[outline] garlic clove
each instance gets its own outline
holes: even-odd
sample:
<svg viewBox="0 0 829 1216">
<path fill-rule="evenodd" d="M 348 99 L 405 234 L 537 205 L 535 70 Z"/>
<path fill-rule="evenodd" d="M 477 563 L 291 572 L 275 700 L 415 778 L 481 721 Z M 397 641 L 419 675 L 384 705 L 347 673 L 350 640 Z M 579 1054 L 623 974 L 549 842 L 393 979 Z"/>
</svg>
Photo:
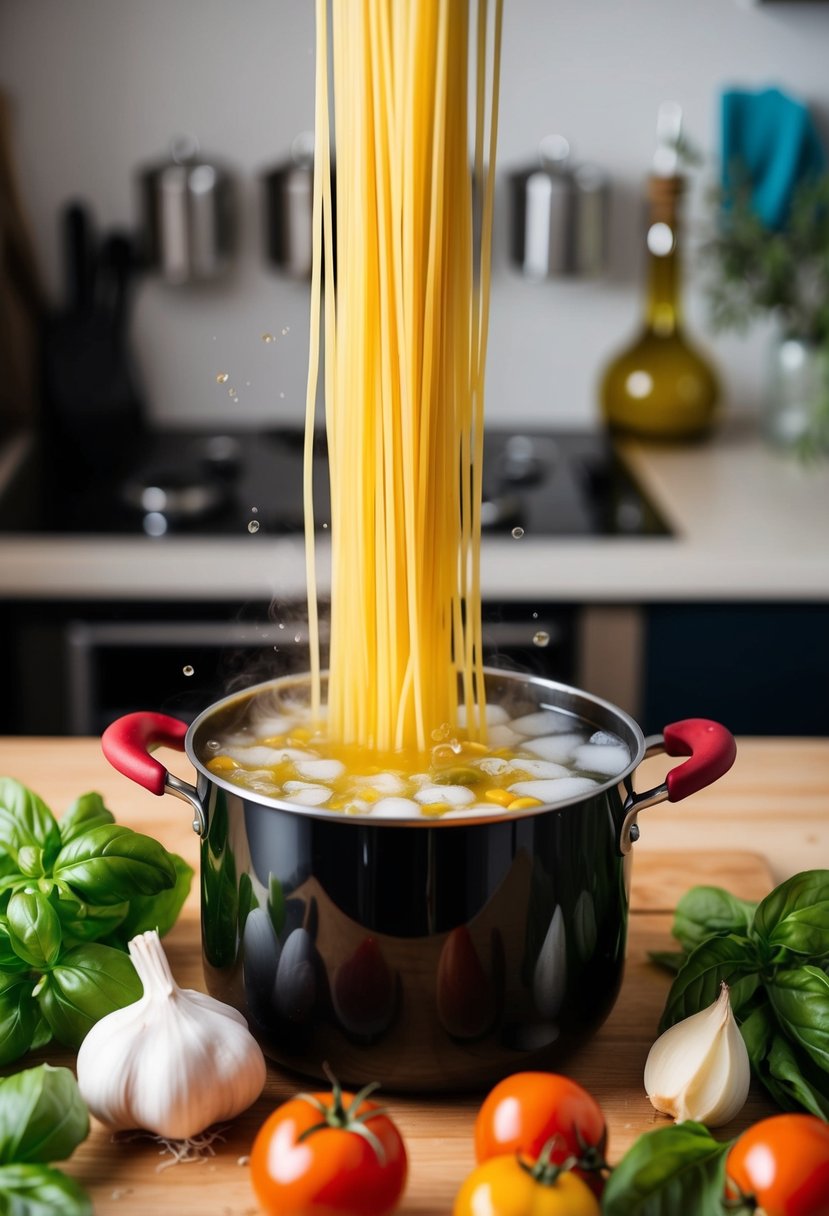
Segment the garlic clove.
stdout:
<svg viewBox="0 0 829 1216">
<path fill-rule="evenodd" d="M 708 1007 L 676 1024 L 661 1035 L 652 1046 L 645 1065 L 644 1082 L 648 1096 L 654 1108 L 679 1120 L 698 1120 L 712 1127 L 720 1126 L 735 1117 L 746 1101 L 750 1080 L 750 1065 L 746 1047 L 731 1009 L 728 986 L 723 982 L 719 999 Z"/>
</svg>

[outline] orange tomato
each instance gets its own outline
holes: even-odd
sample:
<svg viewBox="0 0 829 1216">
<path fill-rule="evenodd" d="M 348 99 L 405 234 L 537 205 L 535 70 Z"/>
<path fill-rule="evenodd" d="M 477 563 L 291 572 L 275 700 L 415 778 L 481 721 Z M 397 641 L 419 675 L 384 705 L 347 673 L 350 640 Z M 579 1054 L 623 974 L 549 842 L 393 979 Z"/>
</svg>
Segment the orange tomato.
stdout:
<svg viewBox="0 0 829 1216">
<path fill-rule="evenodd" d="M 743 1195 L 760 1207 L 767 1216 L 829 1216 L 829 1125 L 810 1114 L 783 1114 L 760 1121 L 740 1136 L 729 1152 L 726 1164 L 727 1190 L 731 1199 Z"/>
</svg>

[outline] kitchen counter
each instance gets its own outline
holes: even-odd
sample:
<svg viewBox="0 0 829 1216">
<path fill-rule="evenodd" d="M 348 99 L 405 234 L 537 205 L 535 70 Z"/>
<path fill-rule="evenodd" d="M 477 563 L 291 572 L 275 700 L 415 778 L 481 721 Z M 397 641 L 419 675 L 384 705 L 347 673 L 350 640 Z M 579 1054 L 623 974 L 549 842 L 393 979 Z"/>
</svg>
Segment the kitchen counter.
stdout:
<svg viewBox="0 0 829 1216">
<path fill-rule="evenodd" d="M 642 1070 L 669 984 L 668 976 L 647 961 L 647 950 L 670 948 L 671 911 L 679 895 L 694 882 L 716 883 L 747 899 L 760 899 L 774 881 L 829 858 L 829 819 L 825 812 L 829 780 L 829 741 L 804 739 L 752 739 L 739 741 L 737 764 L 723 779 L 681 806 L 663 805 L 641 813 L 642 836 L 635 846 L 627 970 L 619 1002 L 600 1033 L 568 1064 L 568 1072 L 598 1096 L 609 1121 L 609 1158 L 615 1162 L 637 1135 L 667 1122 L 652 1111 L 641 1087 Z M 97 1216 L 142 1216 L 150 1210 L 182 1212 L 183 1216 L 255 1216 L 257 1209 L 244 1166 L 253 1135 L 270 1110 L 302 1084 L 271 1065 L 264 1096 L 228 1128 L 213 1157 L 198 1165 L 168 1166 L 157 1145 L 146 1140 L 114 1143 L 99 1125 L 64 1168 L 91 1190 Z M 0 774 L 17 777 L 38 792 L 58 813 L 83 790 L 98 789 L 121 822 L 151 833 L 196 865 L 198 848 L 183 802 L 154 797 L 117 774 L 104 762 L 97 739 L 0 739 Z M 474 1097 L 413 1098 L 387 1093 L 384 1098 L 399 1123 L 409 1149 L 412 1169 L 400 1216 L 433 1216 L 448 1211 L 459 1183 L 473 1165 L 471 1134 L 478 1099 Z M 197 897 L 194 891 L 166 944 L 175 975 L 186 985 L 203 988 L 198 943 Z M 753 1086 L 747 1106 L 733 1123 L 716 1134 L 731 1137 L 774 1109 L 762 1091 Z M 664 779 L 665 757 L 654 757 L 636 775 L 639 790 Z M 72 1066 L 72 1054 L 49 1046 L 37 1057 Z M 160 753 L 173 770 L 186 777 L 189 768 L 184 756 Z"/>
<path fill-rule="evenodd" d="M 579 539 L 486 537 L 482 549 L 482 588 L 485 599 L 612 604 L 680 600 L 829 602 L 829 547 L 825 542 L 825 521 L 829 516 L 829 465 L 805 466 L 768 448 L 759 437 L 736 426 L 707 445 L 678 447 L 626 443 L 621 454 L 674 533 L 673 537 Z M 302 599 L 306 591 L 302 537 L 271 539 L 262 532 L 230 539 L 115 537 L 0 536 L 0 598 L 209 600 Z M 25 442 L 18 438 L 0 452 L 0 495 Z M 318 541 L 321 591 L 327 588 L 327 542 Z"/>
</svg>

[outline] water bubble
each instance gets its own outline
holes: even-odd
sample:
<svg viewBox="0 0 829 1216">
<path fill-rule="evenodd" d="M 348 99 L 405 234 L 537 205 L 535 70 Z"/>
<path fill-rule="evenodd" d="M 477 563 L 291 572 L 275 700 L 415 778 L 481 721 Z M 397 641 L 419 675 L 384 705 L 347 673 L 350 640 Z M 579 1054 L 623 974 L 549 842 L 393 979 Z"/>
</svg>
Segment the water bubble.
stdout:
<svg viewBox="0 0 829 1216">
<path fill-rule="evenodd" d="M 436 742 L 442 742 L 448 739 L 451 732 L 451 727 L 449 723 L 445 723 L 432 730 L 431 735 L 432 740 Z"/>
<path fill-rule="evenodd" d="M 236 389 L 232 387 L 228 389 L 228 394 L 230 398 L 235 399 L 238 395 Z"/>
<path fill-rule="evenodd" d="M 458 739 L 455 738 L 450 741 L 449 745 L 453 753 L 457 755 L 462 752 L 462 745 Z"/>
<path fill-rule="evenodd" d="M 205 745 L 208 750 L 215 751 L 219 749 L 221 745 L 219 741 L 212 739 L 207 740 Z"/>
<path fill-rule="evenodd" d="M 515 539 L 521 539 L 524 535 L 524 530 L 521 526 L 517 526 L 512 529 L 511 535 Z"/>
<path fill-rule="evenodd" d="M 181 669 L 185 677 L 191 677 L 194 673 L 194 669 L 192 665 L 187 664 Z"/>
<path fill-rule="evenodd" d="M 270 344 L 274 342 L 274 336 L 271 332 L 267 332 L 262 334 L 262 339 L 266 344 Z"/>
<path fill-rule="evenodd" d="M 225 372 L 219 372 L 216 376 L 216 382 L 219 384 L 224 384 L 228 381 L 229 377 L 229 373 Z"/>
<path fill-rule="evenodd" d="M 533 643 L 538 647 L 544 648 L 550 643 L 550 633 L 540 630 L 533 635 Z"/>
<path fill-rule="evenodd" d="M 249 533 L 254 534 L 258 532 L 260 528 L 260 521 L 253 519 L 249 521 L 247 526 Z"/>
</svg>

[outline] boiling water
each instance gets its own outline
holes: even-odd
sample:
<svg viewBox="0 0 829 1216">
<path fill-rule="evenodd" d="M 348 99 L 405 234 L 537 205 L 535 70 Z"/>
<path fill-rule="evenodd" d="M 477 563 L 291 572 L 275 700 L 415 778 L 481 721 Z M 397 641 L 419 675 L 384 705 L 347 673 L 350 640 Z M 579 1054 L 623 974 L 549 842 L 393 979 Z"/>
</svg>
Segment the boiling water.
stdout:
<svg viewBox="0 0 829 1216">
<path fill-rule="evenodd" d="M 617 735 L 595 729 L 571 713 L 546 708 L 511 718 L 503 705 L 487 705 L 487 744 L 471 741 L 466 737 L 464 709 L 459 707 L 459 728 L 444 726 L 433 732 L 433 746 L 428 756 L 417 753 L 367 754 L 364 748 L 330 743 L 322 730 L 314 729 L 308 708 L 291 707 L 292 712 L 255 717 L 250 724 L 207 740 L 203 760 L 209 771 L 257 795 L 306 806 L 381 819 L 452 818 L 526 810 L 583 796 L 623 772 L 630 764 L 630 750 Z"/>
</svg>

